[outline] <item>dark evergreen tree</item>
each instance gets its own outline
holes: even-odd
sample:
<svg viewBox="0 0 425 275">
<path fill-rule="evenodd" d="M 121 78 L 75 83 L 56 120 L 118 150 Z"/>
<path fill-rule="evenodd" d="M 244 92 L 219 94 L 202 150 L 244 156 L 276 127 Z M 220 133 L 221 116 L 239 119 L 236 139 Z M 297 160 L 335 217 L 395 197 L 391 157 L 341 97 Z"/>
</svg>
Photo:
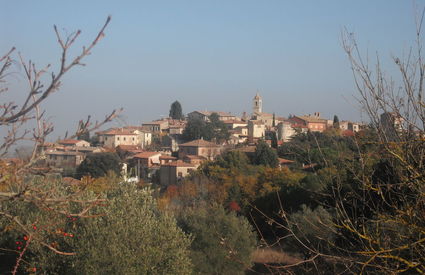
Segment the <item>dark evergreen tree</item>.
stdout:
<svg viewBox="0 0 425 275">
<path fill-rule="evenodd" d="M 183 132 L 183 140 L 189 141 L 202 138 L 209 141 L 213 139 L 219 142 L 223 141 L 228 139 L 230 135 L 226 126 L 223 122 L 219 120 L 218 114 L 212 113 L 209 117 L 209 121 L 207 122 L 201 119 L 197 118 L 193 118 L 188 120 L 188 124 Z"/>
<path fill-rule="evenodd" d="M 209 136 L 206 130 L 206 122 L 203 120 L 196 118 L 192 118 L 190 119 L 189 119 L 185 129 L 184 128 L 183 135 L 183 139 L 187 141 L 203 138 L 207 140 L 209 140 Z"/>
<path fill-rule="evenodd" d="M 259 143 L 257 144 L 254 156 L 253 162 L 258 165 L 261 165 L 273 167 L 277 167 L 279 162 L 278 161 L 278 157 L 276 151 L 270 147 L 267 143 L 263 141 L 259 141 Z"/>
<path fill-rule="evenodd" d="M 82 176 L 89 175 L 96 178 L 106 175 L 108 171 L 112 171 L 118 175 L 120 174 L 121 170 L 120 157 L 115 153 L 105 152 L 103 153 L 95 153 L 89 154 L 81 164 L 77 168 L 76 174 L 77 178 L 81 178 Z"/>
<path fill-rule="evenodd" d="M 171 105 L 169 113 L 169 117 L 171 117 L 173 119 L 184 119 L 184 118 L 181 105 L 179 102 L 180 101 L 176 101 L 171 104 Z"/>
<path fill-rule="evenodd" d="M 333 122 L 333 127 L 338 129 L 339 127 L 339 119 L 337 115 L 334 115 Z"/>
</svg>

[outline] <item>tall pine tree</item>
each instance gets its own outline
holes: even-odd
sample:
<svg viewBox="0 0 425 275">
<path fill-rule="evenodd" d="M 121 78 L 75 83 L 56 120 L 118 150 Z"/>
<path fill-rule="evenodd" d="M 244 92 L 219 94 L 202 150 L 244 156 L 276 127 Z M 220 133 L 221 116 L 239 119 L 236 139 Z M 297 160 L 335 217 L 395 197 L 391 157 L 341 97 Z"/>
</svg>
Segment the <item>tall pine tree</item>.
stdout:
<svg viewBox="0 0 425 275">
<path fill-rule="evenodd" d="M 177 100 L 171 104 L 169 115 L 172 119 L 184 119 L 184 118 L 181 105 Z"/>
</svg>

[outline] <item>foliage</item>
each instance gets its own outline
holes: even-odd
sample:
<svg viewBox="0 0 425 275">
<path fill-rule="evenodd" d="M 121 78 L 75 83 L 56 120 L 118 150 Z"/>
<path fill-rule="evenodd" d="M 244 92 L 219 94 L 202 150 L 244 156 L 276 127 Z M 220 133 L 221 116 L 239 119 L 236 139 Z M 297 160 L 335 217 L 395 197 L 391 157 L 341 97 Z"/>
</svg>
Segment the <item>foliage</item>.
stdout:
<svg viewBox="0 0 425 275">
<path fill-rule="evenodd" d="M 169 117 L 172 117 L 170 118 L 180 120 L 184 119 L 184 116 L 182 111 L 182 107 L 180 103 L 176 99 L 176 101 L 172 103 L 170 109 L 169 113 Z"/>
<path fill-rule="evenodd" d="M 333 127 L 337 129 L 339 129 L 340 125 L 339 124 L 339 119 L 337 115 L 334 115 L 333 122 Z"/>
<path fill-rule="evenodd" d="M 370 125 L 352 138 L 341 137 L 337 131 L 328 131 L 324 133 L 309 133 L 297 136 L 289 143 L 279 148 L 279 155 L 303 163 L 318 165 L 300 183 L 306 188 L 314 189 L 312 198 L 319 206 L 311 204 L 295 209 L 288 207 L 288 199 L 281 196 L 281 205 L 274 216 L 269 215 L 270 211 L 262 213 L 271 226 L 271 230 L 278 229 L 277 236 L 295 241 L 291 245 L 306 252 L 304 260 L 296 265 L 306 273 L 330 273 L 393 274 L 397 273 L 410 274 L 420 274 L 425 272 L 424 236 L 425 228 L 424 187 L 425 171 L 424 167 L 425 145 L 424 139 L 425 105 L 423 101 L 425 72 L 422 54 L 421 19 L 417 28 L 416 55 L 411 53 L 405 61 L 394 57 L 394 63 L 400 74 L 402 82 L 398 85 L 383 72 L 379 58 L 377 66 L 371 66 L 361 57 L 357 42 L 351 33 L 344 33 L 343 45 L 351 64 L 359 97 L 360 104 L 370 119 Z M 285 270 L 291 267 L 281 265 L 276 269 Z"/>
<path fill-rule="evenodd" d="M 100 201 L 95 195 L 87 191 L 84 186 L 68 186 L 60 177 L 51 175 L 45 177 L 28 175 L 26 181 L 39 187 L 33 195 L 41 194 L 49 194 L 52 199 L 41 202 L 36 200 L 29 201 L 23 200 L 15 200 L 3 201 L 0 205 L 0 210 L 3 214 L 0 218 L 0 245 L 4 252 L 0 255 L 1 269 L 1 273 L 10 273 L 14 264 L 16 269 L 22 273 L 28 273 L 28 268 L 41 267 L 37 263 L 25 264 L 33 257 L 39 254 L 39 251 L 48 251 L 53 255 L 64 255 L 65 258 L 70 257 L 74 253 L 70 246 L 65 242 L 63 233 L 60 229 L 65 228 L 70 219 L 75 219 L 78 217 L 85 217 L 85 214 Z M 17 260 L 24 263 L 16 266 Z M 75 194 L 78 194 L 78 199 L 69 199 L 74 198 Z M 57 245 L 62 242 L 64 245 Z"/>
<path fill-rule="evenodd" d="M 111 19 L 109 16 L 106 21 L 89 45 L 83 46 L 81 52 L 75 52 L 72 48 L 81 34 L 80 30 L 72 32 L 64 38 L 56 26 L 54 26 L 55 35 L 60 47 L 60 60 L 57 66 L 34 64 L 31 60 L 27 61 L 19 54 L 15 54 L 16 50 L 14 47 L 9 51 L 0 55 L 0 91 L 3 95 L 9 91 L 9 78 L 16 75 L 13 66 L 20 66 L 23 72 L 21 76 L 25 79 L 28 86 L 23 89 L 23 93 L 12 91 L 12 95 L 19 95 L 10 101 L 2 103 L 4 108 L 0 117 L 0 126 L 4 135 L 0 148 L 0 156 L 5 157 L 11 148 L 18 146 L 20 141 L 25 140 L 33 144 L 28 158 L 17 161 L 12 161 L 4 159 L 0 160 L 0 247 L 2 251 L 0 269 L 7 268 L 0 273 L 22 273 L 37 272 L 33 268 L 24 270 L 23 265 L 28 255 L 34 253 L 36 247 L 47 249 L 57 254 L 71 256 L 73 252 L 68 252 L 66 247 L 56 247 L 58 236 L 54 231 L 65 222 L 65 216 L 82 217 L 95 205 L 99 203 L 99 199 L 88 194 L 83 190 L 70 187 L 53 173 L 47 173 L 35 166 L 43 160 L 40 148 L 45 145 L 46 138 L 53 130 L 53 126 L 46 118 L 46 112 L 42 108 L 43 103 L 55 92 L 59 90 L 65 75 L 75 67 L 84 65 L 83 61 L 105 35 L 105 30 Z M 90 115 L 85 121 L 80 121 L 77 131 L 66 138 L 77 138 L 97 129 L 117 116 L 121 110 L 115 110 L 100 122 L 92 123 Z M 15 260 L 13 271 L 8 264 L 8 260 Z"/>
<path fill-rule="evenodd" d="M 354 139 L 350 137 L 344 137 L 334 133 L 329 132 L 325 133 L 315 132 L 310 132 L 306 133 L 301 133 L 292 138 L 290 142 L 284 144 L 278 148 L 278 155 L 283 158 L 294 160 L 302 164 L 316 164 L 320 166 L 317 168 L 340 164 L 342 159 L 351 158 L 355 155 L 358 150 L 358 145 Z"/>
<path fill-rule="evenodd" d="M 230 168 L 240 170 L 244 170 L 248 169 L 249 161 L 248 157 L 243 152 L 237 151 L 230 151 L 223 153 L 221 156 L 217 157 L 216 162 L 220 167 L 226 168 Z"/>
<path fill-rule="evenodd" d="M 256 147 L 255 153 L 254 156 L 253 163 L 257 165 L 261 165 L 273 167 L 277 167 L 279 163 L 276 151 L 269 147 L 267 143 L 263 141 L 259 141 Z"/>
<path fill-rule="evenodd" d="M 207 125 L 205 121 L 200 119 L 194 118 L 189 118 L 186 127 L 183 132 L 183 139 L 187 141 L 203 138 L 207 140 L 210 134 L 208 133 L 207 132 Z"/>
<path fill-rule="evenodd" d="M 69 224 L 65 230 L 73 230 L 73 238 L 67 238 L 67 243 L 75 249 L 76 255 L 66 259 L 46 251 L 40 251 L 32 263 L 41 266 L 43 270 L 50 272 L 57 272 L 61 274 L 190 274 L 192 266 L 189 257 L 190 238 L 181 231 L 178 227 L 174 218 L 168 214 L 159 211 L 149 189 L 139 190 L 131 184 L 122 184 L 119 188 L 108 193 L 106 206 L 99 208 L 91 214 L 98 214 L 96 218 L 80 220 L 73 224 Z M 57 265 L 63 261 L 59 269 Z"/>
<path fill-rule="evenodd" d="M 209 141 L 214 140 L 218 142 L 222 142 L 228 140 L 230 135 L 226 126 L 224 122 L 220 121 L 218 116 L 216 113 L 212 113 L 209 118 L 209 121 L 205 121 L 201 119 L 197 118 L 191 118 L 189 119 L 186 127 L 183 132 L 183 140 L 189 141 L 202 138 Z"/>
<path fill-rule="evenodd" d="M 322 251 L 329 251 L 329 246 L 333 243 L 336 238 L 336 229 L 334 225 L 333 218 L 334 218 L 332 214 L 321 206 L 319 206 L 314 209 L 309 208 L 305 205 L 302 205 L 300 210 L 290 215 L 289 220 L 290 231 L 291 229 L 297 237 L 302 238 L 302 242 L 308 242 L 313 246 L 320 249 Z M 297 251 L 305 251 L 303 252 L 309 254 L 308 248 L 307 251 L 298 241 L 292 240 L 293 244 L 296 248 Z"/>
<path fill-rule="evenodd" d="M 245 218 L 238 216 L 233 212 L 226 212 L 224 208 L 219 206 L 193 209 L 178 217 L 179 223 L 185 232 L 190 233 L 193 237 L 193 241 L 191 247 L 191 258 L 194 265 L 194 270 L 196 274 L 244 274 L 245 269 L 251 266 L 251 255 L 256 246 L 256 237 L 251 226 Z"/>
<path fill-rule="evenodd" d="M 121 169 L 121 161 L 116 153 L 106 152 L 101 153 L 96 153 L 88 154 L 84 160 L 77 168 L 76 174 L 78 178 L 81 178 L 82 176 L 89 175 L 94 178 L 101 177 L 106 175 L 108 171 L 112 171 L 118 175 L 120 175 Z"/>
</svg>

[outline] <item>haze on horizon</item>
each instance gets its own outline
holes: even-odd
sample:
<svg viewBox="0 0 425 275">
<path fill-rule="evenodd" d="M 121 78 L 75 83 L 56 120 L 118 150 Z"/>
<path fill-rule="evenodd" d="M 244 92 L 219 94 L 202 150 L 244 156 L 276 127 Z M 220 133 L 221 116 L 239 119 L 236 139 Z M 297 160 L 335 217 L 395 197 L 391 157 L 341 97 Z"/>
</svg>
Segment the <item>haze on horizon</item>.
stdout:
<svg viewBox="0 0 425 275">
<path fill-rule="evenodd" d="M 112 21 L 106 31 L 106 36 L 85 61 L 87 66 L 74 68 L 63 80 L 62 89 L 50 97 L 43 105 L 56 129 L 51 138 L 63 135 L 66 130 L 74 130 L 79 120 L 91 115 L 100 120 L 114 108 L 124 107 L 123 117 L 114 125 L 136 124 L 167 116 L 171 102 L 178 100 L 186 113 L 196 110 L 208 110 L 227 111 L 239 115 L 244 111 L 250 113 L 253 95 L 259 90 L 263 98 L 263 110 L 281 116 L 319 112 L 330 120 L 336 114 L 339 118 L 359 121 L 364 119 L 353 97 L 356 92 L 349 63 L 341 45 L 341 31 L 345 28 L 356 35 L 361 49 L 368 54 L 373 65 L 378 51 L 385 69 L 391 74 L 395 69 L 390 56 L 406 56 L 415 38 L 415 2 L 402 0 L 350 1 L 331 0 L 327 1 L 260 1 L 246 0 L 224 1 L 116 1 L 46 1 L 1 0 L 0 15 L 4 22 L 1 30 L 0 56 L 14 46 L 25 58 L 34 61 L 38 67 L 59 64 L 60 52 L 52 27 L 55 23 L 66 34 L 81 28 L 82 33 L 71 54 L 80 51 L 82 45 L 87 45 L 96 34 L 108 15 L 112 15 Z M 17 100 L 26 92 L 22 69 L 17 65 L 10 86 L 10 94 L 2 97 Z"/>
</svg>

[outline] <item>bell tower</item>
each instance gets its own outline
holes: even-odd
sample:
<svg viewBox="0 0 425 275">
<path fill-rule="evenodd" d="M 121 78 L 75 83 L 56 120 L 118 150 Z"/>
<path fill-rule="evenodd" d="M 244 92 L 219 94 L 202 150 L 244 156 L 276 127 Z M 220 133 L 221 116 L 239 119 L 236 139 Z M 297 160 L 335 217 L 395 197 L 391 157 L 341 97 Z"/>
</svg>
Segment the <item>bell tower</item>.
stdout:
<svg viewBox="0 0 425 275">
<path fill-rule="evenodd" d="M 262 100 L 261 96 L 260 96 L 257 91 L 257 94 L 256 95 L 253 99 L 253 114 L 259 113 L 258 114 L 262 113 Z"/>
</svg>

